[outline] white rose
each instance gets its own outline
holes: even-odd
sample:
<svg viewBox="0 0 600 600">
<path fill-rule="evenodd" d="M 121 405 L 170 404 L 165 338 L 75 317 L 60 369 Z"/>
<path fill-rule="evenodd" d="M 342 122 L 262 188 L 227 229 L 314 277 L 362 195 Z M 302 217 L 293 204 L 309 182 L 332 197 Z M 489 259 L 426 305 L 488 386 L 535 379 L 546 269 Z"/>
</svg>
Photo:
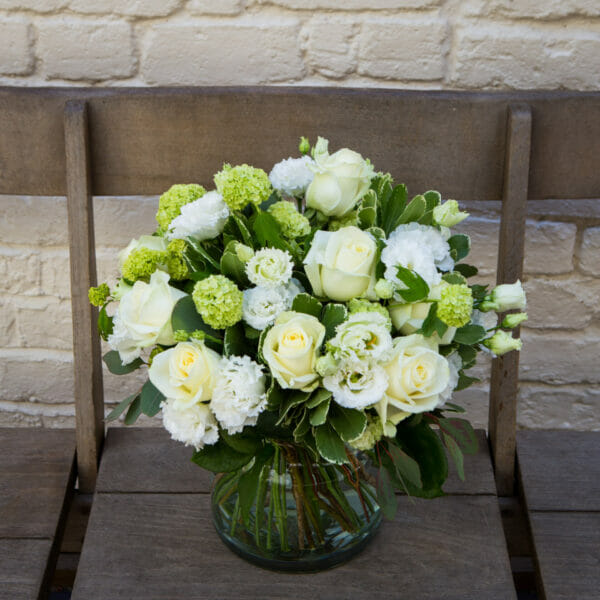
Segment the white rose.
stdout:
<svg viewBox="0 0 600 600">
<path fill-rule="evenodd" d="M 258 286 L 265 287 L 276 287 L 285 284 L 291 279 L 293 264 L 292 258 L 289 252 L 274 248 L 264 248 L 254 253 L 246 264 L 246 273 L 250 281 Z"/>
<path fill-rule="evenodd" d="M 353 226 L 342 228 L 335 232 L 317 231 L 313 239 L 311 247 L 304 261 L 305 271 L 315 294 L 320 297 L 324 296 L 337 301 L 347 301 L 353 298 L 366 295 L 376 300 L 374 293 L 377 247 L 374 238 L 369 234 Z"/>
<path fill-rule="evenodd" d="M 384 367 L 389 379 L 389 385 L 386 391 L 384 402 L 387 409 L 386 420 L 394 421 L 394 412 L 418 413 L 432 410 L 443 402 L 442 396 L 448 385 L 450 378 L 450 370 L 447 360 L 438 353 L 438 346 L 432 339 L 416 334 L 394 339 L 393 357 Z"/>
<path fill-rule="evenodd" d="M 171 314 L 176 303 L 185 293 L 168 285 L 169 275 L 162 271 L 155 271 L 152 275 L 149 283 L 138 281 L 128 289 L 124 290 L 114 320 L 113 332 L 107 340 L 111 348 L 118 351 L 123 364 L 128 364 L 141 355 L 141 349 L 157 344 L 171 345 L 175 343 L 171 323 Z"/>
<path fill-rule="evenodd" d="M 315 369 L 315 365 L 317 358 L 317 352 L 323 341 L 325 334 L 325 328 L 314 316 L 290 311 L 281 314 L 277 317 L 275 324 L 266 334 L 262 348 L 262 353 L 273 375 L 283 389 L 300 389 L 304 391 L 310 391 L 317 387 L 319 376 Z"/>
<path fill-rule="evenodd" d="M 347 408 L 360 409 L 371 406 L 380 401 L 388 385 L 388 378 L 384 368 L 370 361 L 361 361 L 351 360 L 343 362 L 334 374 L 324 377 L 323 386 L 333 393 L 334 400 L 340 405 Z"/>
<path fill-rule="evenodd" d="M 162 411 L 163 425 L 174 440 L 182 442 L 186 445 L 193 446 L 197 451 L 205 446 L 214 444 L 219 440 L 218 424 L 208 405 L 200 402 L 184 407 L 179 406 L 175 400 L 168 399 L 161 404 Z"/>
<path fill-rule="evenodd" d="M 164 252 L 167 250 L 168 242 L 165 238 L 159 236 L 143 235 L 136 239 L 132 239 L 128 245 L 124 249 L 119 252 L 118 256 L 120 271 L 122 272 L 125 261 L 133 251 L 142 248 L 146 248 L 160 252 Z"/>
<path fill-rule="evenodd" d="M 217 191 L 210 191 L 198 199 L 181 207 L 181 213 L 172 220 L 168 228 L 167 237 L 171 239 L 185 239 L 189 237 L 202 241 L 215 238 L 222 232 L 229 215 L 229 210 L 222 197 Z"/>
<path fill-rule="evenodd" d="M 374 169 L 359 153 L 345 148 L 339 150 L 332 155 L 328 154 L 328 141 L 320 137 L 315 147 L 314 166 L 315 176 L 307 190 L 306 195 L 307 206 L 318 210 L 328 216 L 340 217 L 350 212 L 369 189 L 371 180 L 374 175 Z"/>
<path fill-rule="evenodd" d="M 199 402 L 210 400 L 219 374 L 220 355 L 208 348 L 201 342 L 194 343 L 183 342 L 155 356 L 149 369 L 149 377 L 151 382 L 165 397 L 174 401 L 175 408 L 182 408 L 189 407 Z"/>
<path fill-rule="evenodd" d="M 387 357 L 392 348 L 392 339 L 387 326 L 387 322 L 384 316 L 377 312 L 360 312 L 351 314 L 349 318 L 336 327 L 336 336 L 328 342 L 328 348 L 332 350 L 337 359 L 352 359 L 356 360 L 367 359 L 379 361 Z"/>
</svg>

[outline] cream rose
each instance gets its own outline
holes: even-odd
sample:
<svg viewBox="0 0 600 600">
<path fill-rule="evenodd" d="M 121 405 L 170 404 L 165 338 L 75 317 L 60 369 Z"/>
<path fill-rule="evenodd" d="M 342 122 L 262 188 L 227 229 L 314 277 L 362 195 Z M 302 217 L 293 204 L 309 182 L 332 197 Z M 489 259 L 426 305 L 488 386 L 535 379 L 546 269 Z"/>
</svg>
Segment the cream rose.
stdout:
<svg viewBox="0 0 600 600">
<path fill-rule="evenodd" d="M 141 349 L 157 344 L 171 345 L 175 343 L 171 323 L 171 315 L 175 304 L 185 293 L 168 285 L 169 281 L 169 275 L 162 271 L 156 271 L 152 274 L 149 284 L 139 280 L 132 286 L 124 290 L 114 320 L 113 332 L 108 339 L 110 347 L 118 351 L 123 364 L 128 364 L 141 355 Z"/>
<path fill-rule="evenodd" d="M 202 342 L 195 343 L 183 342 L 172 348 L 160 353 L 155 356 L 149 369 L 149 377 L 154 386 L 167 398 L 173 401 L 174 408 L 182 410 L 190 407 L 199 402 L 210 400 L 218 377 L 220 360 L 220 355 L 206 347 Z"/>
<path fill-rule="evenodd" d="M 315 365 L 317 358 L 317 352 L 323 341 L 325 333 L 325 327 L 314 317 L 310 315 L 290 311 L 279 314 L 274 325 L 266 334 L 262 348 L 262 353 L 273 375 L 283 389 L 299 389 L 303 391 L 310 391 L 317 387 L 319 376 L 315 369 Z"/>
<path fill-rule="evenodd" d="M 342 228 L 335 232 L 317 231 L 313 239 L 311 247 L 304 261 L 305 271 L 315 294 L 319 296 L 324 296 L 337 301 L 347 301 L 355 297 L 364 296 L 376 298 L 374 293 L 376 257 L 377 246 L 372 236 L 356 227 L 352 226 Z"/>
<path fill-rule="evenodd" d="M 374 175 L 374 169 L 359 153 L 345 148 L 339 150 L 332 155 L 328 154 L 328 141 L 320 137 L 315 147 L 314 164 L 313 168 L 315 175 L 306 192 L 306 198 L 307 206 L 318 210 L 328 216 L 340 217 L 350 212 L 369 189 L 371 180 Z"/>
</svg>

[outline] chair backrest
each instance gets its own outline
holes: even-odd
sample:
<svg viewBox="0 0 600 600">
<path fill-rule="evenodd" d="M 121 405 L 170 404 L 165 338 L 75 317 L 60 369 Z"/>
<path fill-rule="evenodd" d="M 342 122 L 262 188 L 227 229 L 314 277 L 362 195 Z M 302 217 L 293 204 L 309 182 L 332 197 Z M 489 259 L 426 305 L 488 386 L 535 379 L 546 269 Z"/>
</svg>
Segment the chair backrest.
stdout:
<svg viewBox="0 0 600 600">
<path fill-rule="evenodd" d="M 90 492 L 94 487 L 104 433 L 100 345 L 96 327 L 96 311 L 88 304 L 87 291 L 96 281 L 92 196 L 158 194 L 176 182 L 196 182 L 210 185 L 212 174 L 220 169 L 224 159 L 232 163 L 246 162 L 268 169 L 294 148 L 300 135 L 329 137 L 332 146 L 358 147 L 380 170 L 387 170 L 415 192 L 436 188 L 446 197 L 462 200 L 503 200 L 498 259 L 498 282 L 514 281 L 522 275 L 527 199 L 571 199 L 600 197 L 600 94 L 568 92 L 469 93 L 463 92 L 411 92 L 395 90 L 266 87 L 262 88 L 96 89 L 0 88 L 0 194 L 68 195 L 73 323 L 75 392 L 80 489 Z M 489 430 L 499 494 L 511 494 L 514 476 L 518 352 L 493 362 L 490 393 Z"/>
</svg>

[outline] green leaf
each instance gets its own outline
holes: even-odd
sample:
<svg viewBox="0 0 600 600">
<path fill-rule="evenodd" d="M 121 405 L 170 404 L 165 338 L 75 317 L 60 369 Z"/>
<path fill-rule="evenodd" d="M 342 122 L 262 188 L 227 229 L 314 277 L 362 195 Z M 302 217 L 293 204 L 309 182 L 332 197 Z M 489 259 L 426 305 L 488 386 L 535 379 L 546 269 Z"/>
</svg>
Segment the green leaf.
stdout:
<svg viewBox="0 0 600 600">
<path fill-rule="evenodd" d="M 288 390 L 284 397 L 279 409 L 279 419 L 276 424 L 280 425 L 284 422 L 290 411 L 294 407 L 305 402 L 311 393 L 295 390 Z"/>
<path fill-rule="evenodd" d="M 437 206 L 441 203 L 441 195 L 438 191 L 430 190 L 423 194 L 426 201 L 426 210 L 431 211 Z"/>
<path fill-rule="evenodd" d="M 248 463 L 252 459 L 253 454 L 242 453 L 238 452 L 221 439 L 214 444 L 205 446 L 201 450 L 195 451 L 192 457 L 192 461 L 201 467 L 216 473 L 229 472 L 236 470 Z"/>
<path fill-rule="evenodd" d="M 455 387 L 454 391 L 460 391 L 469 387 L 473 384 L 482 381 L 478 378 L 466 375 L 461 369 L 459 372 L 459 376 L 457 384 Z"/>
<path fill-rule="evenodd" d="M 154 386 L 150 380 L 147 380 L 143 386 L 141 392 L 141 408 L 143 413 L 148 416 L 151 417 L 155 416 L 160 410 L 160 405 L 163 400 L 165 400 L 165 396 Z"/>
<path fill-rule="evenodd" d="M 214 339 L 206 338 L 205 345 L 218 352 L 222 350 L 221 334 L 207 325 L 203 320 L 197 310 L 192 297 L 188 295 L 179 299 L 174 308 L 171 317 L 171 323 L 173 331 L 182 330 L 190 332 L 197 330 L 203 331 Z"/>
<path fill-rule="evenodd" d="M 402 266 L 397 266 L 397 276 L 403 284 L 407 286 L 407 289 L 398 289 L 397 291 L 404 300 L 411 303 L 421 301 L 427 298 L 430 290 L 426 282 L 415 272 Z"/>
<path fill-rule="evenodd" d="M 444 335 L 448 328 L 448 326 L 437 317 L 437 302 L 433 302 L 427 316 L 422 325 L 420 331 L 424 336 L 429 337 L 435 333 L 437 333 L 440 338 Z"/>
<path fill-rule="evenodd" d="M 144 363 L 139 357 L 126 365 L 122 364 L 118 351 L 112 350 L 104 355 L 103 359 L 110 372 L 117 375 L 123 375 L 132 372 L 140 367 Z"/>
<path fill-rule="evenodd" d="M 282 236 L 281 230 L 279 225 L 272 215 L 269 213 L 261 211 L 255 216 L 252 227 L 260 245 L 273 247 L 289 251 L 289 245 Z"/>
<path fill-rule="evenodd" d="M 311 315 L 319 319 L 320 317 L 323 305 L 314 297 L 306 293 L 300 293 L 293 299 L 292 308 L 293 311 Z"/>
<path fill-rule="evenodd" d="M 460 413 L 465 413 L 466 411 L 464 408 L 456 404 L 448 402 L 446 402 L 443 408 L 444 412 L 445 411 Z"/>
<path fill-rule="evenodd" d="M 423 486 L 421 479 L 420 469 L 418 464 L 414 459 L 409 456 L 395 444 L 391 442 L 387 444 L 388 450 L 392 458 L 394 466 L 402 478 L 421 490 Z"/>
<path fill-rule="evenodd" d="M 460 273 L 466 278 L 468 278 L 477 275 L 478 269 L 471 265 L 463 263 L 464 264 L 459 264 L 455 265 L 454 270 Z"/>
<path fill-rule="evenodd" d="M 223 231 L 224 236 L 242 243 L 254 249 L 254 244 L 245 217 L 239 214 L 234 212 L 228 219 L 225 224 Z"/>
<path fill-rule="evenodd" d="M 460 273 L 456 272 L 450 272 L 452 273 L 447 273 L 442 276 L 443 280 L 450 284 L 466 284 L 467 282 L 466 278 Z"/>
<path fill-rule="evenodd" d="M 375 224 L 376 220 L 376 211 L 374 207 L 364 207 L 359 210 L 357 215 L 358 221 L 358 226 L 363 230 L 367 229 Z"/>
<path fill-rule="evenodd" d="M 335 404 L 329 416 L 329 421 L 344 442 L 349 442 L 359 437 L 364 432 L 367 425 L 367 418 L 363 411 L 355 409 L 345 408 Z"/>
<path fill-rule="evenodd" d="M 456 330 L 456 332 L 453 341 L 460 344 L 471 345 L 478 343 L 486 337 L 487 333 L 483 326 L 472 324 L 468 324 Z"/>
<path fill-rule="evenodd" d="M 333 428 L 328 423 L 314 428 L 314 432 L 317 449 L 322 457 L 328 461 L 337 464 L 342 464 L 347 462 L 347 457 L 344 443 Z"/>
<path fill-rule="evenodd" d="M 122 400 L 107 416 L 105 421 L 109 422 L 118 419 L 120 416 L 139 394 L 139 391 Z"/>
<path fill-rule="evenodd" d="M 134 424 L 142 412 L 141 399 L 138 394 L 130 405 L 125 417 L 124 422 L 126 425 L 130 425 Z"/>
<path fill-rule="evenodd" d="M 269 445 L 263 448 L 256 456 L 252 467 L 242 474 L 238 483 L 238 493 L 242 518 L 245 524 L 248 525 L 250 518 L 250 512 L 255 500 L 258 489 L 258 481 L 263 468 L 268 461 L 272 458 L 274 451 L 273 446 Z"/>
<path fill-rule="evenodd" d="M 397 428 L 396 440 L 401 449 L 418 463 L 423 487 L 419 488 L 406 481 L 410 494 L 420 497 L 433 498 L 443 495 L 442 485 L 446 480 L 448 473 L 448 465 L 444 447 L 435 431 L 433 431 L 425 421 L 421 420 L 416 424 L 409 419 L 400 423 Z"/>
<path fill-rule="evenodd" d="M 113 317 L 108 316 L 106 309 L 106 304 L 99 311 L 97 324 L 98 326 L 98 331 L 103 340 L 107 340 L 109 335 L 113 333 Z"/>
<path fill-rule="evenodd" d="M 311 427 L 310 422 L 309 415 L 309 411 L 305 410 L 302 417 L 295 428 L 293 433 L 295 441 L 298 442 L 308 433 Z"/>
<path fill-rule="evenodd" d="M 289 440 L 293 439 L 293 431 L 289 428 L 276 425 L 279 413 L 272 410 L 264 410 L 258 417 L 257 422 L 254 428 L 257 434 L 263 437 L 280 439 L 285 440 Z"/>
<path fill-rule="evenodd" d="M 470 239 L 467 235 L 462 234 L 458 234 L 451 237 L 447 240 L 451 250 L 451 255 L 456 262 L 461 260 L 466 257 L 469 253 L 471 244 Z"/>
<path fill-rule="evenodd" d="M 206 265 L 206 266 L 210 265 L 218 273 L 220 269 L 219 261 L 219 257 L 216 253 L 214 248 L 210 249 L 201 242 L 192 238 L 187 238 L 187 242 L 193 251 L 198 255 L 199 255 Z"/>
<path fill-rule="evenodd" d="M 422 195 L 416 195 L 406 207 L 399 219 L 397 224 L 405 224 L 417 221 L 426 213 L 427 203 L 425 197 Z"/>
<path fill-rule="evenodd" d="M 345 305 L 336 303 L 329 303 L 324 307 L 321 323 L 326 327 L 325 342 L 335 336 L 335 331 L 337 326 L 346 320 L 348 313 L 348 311 Z"/>
<path fill-rule="evenodd" d="M 238 321 L 238 323 L 225 329 L 223 351 L 225 356 L 233 356 L 231 355 L 242 356 L 247 355 L 251 352 L 249 346 L 250 345 L 246 339 L 243 323 Z"/>
<path fill-rule="evenodd" d="M 456 466 L 458 475 L 461 481 L 465 481 L 464 464 L 464 458 L 463 453 L 460 448 L 456 441 L 451 437 L 445 433 L 443 433 L 443 439 L 446 446 L 450 454 L 453 459 Z"/>
<path fill-rule="evenodd" d="M 465 454 L 476 454 L 479 446 L 477 437 L 471 423 L 467 420 L 459 418 L 442 418 L 438 419 L 439 426 L 442 431 L 450 436 L 454 439 Z"/>
<path fill-rule="evenodd" d="M 315 408 L 311 411 L 309 419 L 310 425 L 314 426 L 318 426 L 322 425 L 326 422 L 331 400 L 329 399 L 326 401 L 321 403 Z"/>
<path fill-rule="evenodd" d="M 245 427 L 242 432 L 231 435 L 225 430 L 220 430 L 220 437 L 233 449 L 242 454 L 250 454 L 254 455 L 262 446 L 261 438 L 256 432 L 254 427 Z"/>
<path fill-rule="evenodd" d="M 475 365 L 476 361 L 477 353 L 477 347 L 459 344 L 457 346 L 457 350 L 462 362 L 462 369 L 468 369 Z"/>
<path fill-rule="evenodd" d="M 394 518 L 397 511 L 398 503 L 391 480 L 390 474 L 385 467 L 381 466 L 378 471 L 376 485 L 377 502 L 381 508 L 384 515 L 387 519 L 391 520 Z"/>
<path fill-rule="evenodd" d="M 275 379 L 273 379 L 271 385 L 267 391 L 267 406 L 268 410 L 279 410 L 279 408 L 283 403 L 286 397 L 286 393 L 278 384 Z"/>
<path fill-rule="evenodd" d="M 332 392 L 329 391 L 323 388 L 318 388 L 312 395 L 306 404 L 306 408 L 310 409 L 314 408 L 323 402 L 324 402 L 332 397 Z"/>
<path fill-rule="evenodd" d="M 228 277 L 240 286 L 247 286 L 249 283 L 246 273 L 245 264 L 237 255 L 233 246 L 239 242 L 230 242 L 222 256 L 220 262 L 220 269 L 222 274 Z"/>
<path fill-rule="evenodd" d="M 381 207 L 381 220 L 380 224 L 387 235 L 397 227 L 397 225 L 403 222 L 401 218 L 406 208 L 407 192 L 406 188 L 403 184 L 396 186 L 392 190 L 388 183 L 382 197 L 379 198 Z M 389 191 L 386 190 L 389 186 Z"/>
</svg>

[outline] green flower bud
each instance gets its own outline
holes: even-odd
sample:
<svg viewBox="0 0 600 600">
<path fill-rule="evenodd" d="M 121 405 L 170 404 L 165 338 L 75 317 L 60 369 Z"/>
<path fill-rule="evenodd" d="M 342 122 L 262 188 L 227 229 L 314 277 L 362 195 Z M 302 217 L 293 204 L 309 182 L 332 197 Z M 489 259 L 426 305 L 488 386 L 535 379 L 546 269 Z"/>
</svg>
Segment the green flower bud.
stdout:
<svg viewBox="0 0 600 600">
<path fill-rule="evenodd" d="M 394 291 L 394 285 L 389 281 L 385 279 L 379 279 L 375 286 L 375 292 L 377 296 L 381 299 L 388 299 L 392 298 Z"/>
<path fill-rule="evenodd" d="M 501 323 L 501 327 L 509 329 L 512 329 L 520 325 L 520 324 L 528 319 L 527 313 L 520 312 L 522 313 L 515 313 L 507 315 Z"/>
<path fill-rule="evenodd" d="M 307 137 L 302 136 L 300 139 L 299 148 L 300 154 L 305 155 L 309 153 L 311 148 L 309 140 Z"/>
<path fill-rule="evenodd" d="M 456 200 L 449 200 L 444 203 L 437 206 L 433 209 L 433 219 L 435 224 L 445 227 L 453 227 L 468 217 L 469 213 L 460 211 L 458 203 Z"/>
<path fill-rule="evenodd" d="M 238 259 L 245 263 L 249 261 L 254 255 L 254 252 L 252 248 L 244 244 L 240 243 L 235 243 L 235 251 Z"/>
<path fill-rule="evenodd" d="M 487 347 L 497 356 L 501 356 L 513 350 L 521 350 L 522 346 L 522 340 L 515 338 L 513 338 L 511 334 L 502 330 L 498 330 L 491 338 L 486 339 L 483 343 Z"/>
<path fill-rule="evenodd" d="M 513 284 L 503 284 L 496 287 L 489 296 L 486 297 L 480 308 L 483 311 L 495 310 L 497 312 L 502 312 L 515 309 L 523 311 L 526 307 L 526 295 L 519 280 Z"/>
<path fill-rule="evenodd" d="M 338 369 L 338 363 L 335 359 L 332 354 L 328 353 L 318 358 L 315 364 L 315 370 L 323 377 L 329 376 L 335 374 Z"/>
<path fill-rule="evenodd" d="M 88 294 L 89 299 L 90 303 L 94 306 L 99 307 L 105 304 L 110 295 L 110 291 L 109 286 L 105 283 L 103 283 L 98 286 L 90 288 Z"/>
</svg>

